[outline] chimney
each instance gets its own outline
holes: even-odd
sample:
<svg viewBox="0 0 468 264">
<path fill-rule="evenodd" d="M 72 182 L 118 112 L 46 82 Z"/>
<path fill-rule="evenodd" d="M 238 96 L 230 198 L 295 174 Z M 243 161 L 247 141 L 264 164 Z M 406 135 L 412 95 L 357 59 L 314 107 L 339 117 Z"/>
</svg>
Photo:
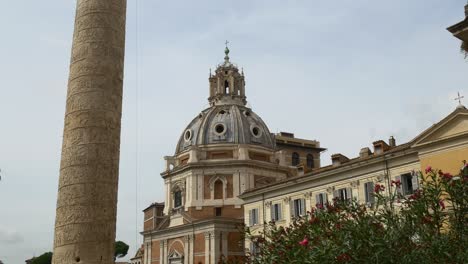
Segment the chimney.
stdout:
<svg viewBox="0 0 468 264">
<path fill-rule="evenodd" d="M 156 227 L 161 223 L 164 218 L 163 210 L 164 210 L 165 203 L 163 202 L 161 203 L 155 203 L 154 208 L 155 208 L 154 215 L 155 227 Z"/>
<path fill-rule="evenodd" d="M 349 159 L 349 158 L 339 153 L 337 154 L 333 154 L 331 157 L 332 161 L 332 165 L 334 166 L 338 166 L 350 160 Z"/>
<path fill-rule="evenodd" d="M 378 140 L 378 141 L 373 142 L 374 150 L 374 154 L 377 155 L 381 154 L 390 149 L 390 147 L 387 143 L 382 140 Z"/>
<path fill-rule="evenodd" d="M 390 136 L 389 141 L 389 146 L 392 148 L 396 146 L 396 141 L 394 137 L 392 136 Z"/>
<path fill-rule="evenodd" d="M 367 147 L 361 149 L 359 154 L 360 158 L 365 158 L 371 156 L 369 155 L 373 155 L 372 154 L 371 150 Z"/>
</svg>

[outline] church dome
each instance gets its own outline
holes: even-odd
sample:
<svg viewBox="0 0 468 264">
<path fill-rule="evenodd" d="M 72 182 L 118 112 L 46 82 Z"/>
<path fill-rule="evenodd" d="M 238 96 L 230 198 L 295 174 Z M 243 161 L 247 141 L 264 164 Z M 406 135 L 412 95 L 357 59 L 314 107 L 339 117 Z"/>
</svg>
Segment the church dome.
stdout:
<svg viewBox="0 0 468 264">
<path fill-rule="evenodd" d="M 185 150 L 192 146 L 219 144 L 250 144 L 257 145 L 273 149 L 274 147 L 274 139 L 268 128 L 260 117 L 249 108 L 236 104 L 215 105 L 201 112 L 197 117 L 193 119 L 184 131 L 177 144 L 176 154 Z"/>
<path fill-rule="evenodd" d="M 275 145 L 274 137 L 270 132 L 268 128 L 260 117 L 253 112 L 250 108 L 246 107 L 245 84 L 244 73 L 239 71 L 236 65 L 230 62 L 229 57 L 229 50 L 226 46 L 225 53 L 224 62 L 218 65 L 214 75 L 210 71 L 209 82 L 209 100 L 211 107 L 204 110 L 194 119 L 190 123 L 184 131 L 178 142 L 176 154 L 181 152 L 193 146 L 197 146 L 219 144 L 250 144 L 257 145 L 273 149 Z"/>
</svg>

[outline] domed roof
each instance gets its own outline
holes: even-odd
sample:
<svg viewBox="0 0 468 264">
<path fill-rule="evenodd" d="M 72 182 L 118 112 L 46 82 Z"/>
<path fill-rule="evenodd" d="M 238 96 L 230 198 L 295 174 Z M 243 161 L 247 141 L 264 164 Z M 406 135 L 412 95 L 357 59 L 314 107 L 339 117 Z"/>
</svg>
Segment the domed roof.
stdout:
<svg viewBox="0 0 468 264">
<path fill-rule="evenodd" d="M 250 108 L 246 107 L 245 84 L 244 73 L 239 71 L 236 65 L 230 62 L 229 54 L 229 50 L 226 45 L 224 63 L 218 65 L 214 75 L 212 75 L 210 69 L 209 84 L 209 100 L 211 107 L 204 110 L 194 119 L 190 123 L 184 131 L 178 142 L 176 155 L 192 146 L 197 146 L 217 144 L 251 144 L 263 146 L 272 149 L 275 147 L 275 141 L 273 136 L 261 118 L 253 112 Z"/>
<path fill-rule="evenodd" d="M 273 136 L 261 118 L 248 108 L 238 104 L 215 105 L 201 112 L 197 117 L 193 119 L 184 131 L 178 142 L 176 154 L 181 152 L 187 149 L 191 146 L 218 144 L 251 144 L 258 145 L 273 149 L 275 145 Z"/>
</svg>

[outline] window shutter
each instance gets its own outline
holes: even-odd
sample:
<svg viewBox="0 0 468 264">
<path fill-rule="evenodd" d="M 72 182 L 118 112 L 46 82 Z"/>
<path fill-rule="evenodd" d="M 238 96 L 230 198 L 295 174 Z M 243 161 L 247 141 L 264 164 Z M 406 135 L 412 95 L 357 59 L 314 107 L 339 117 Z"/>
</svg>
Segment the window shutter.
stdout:
<svg viewBox="0 0 468 264">
<path fill-rule="evenodd" d="M 365 198 L 364 196 L 365 200 L 365 203 L 371 202 L 370 201 L 369 184 L 371 183 L 367 182 L 365 183 L 364 184 L 364 188 Z"/>
<path fill-rule="evenodd" d="M 368 198 L 369 196 L 367 203 L 368 201 L 371 205 L 374 204 L 375 200 L 375 198 L 373 194 L 374 194 L 374 183 L 372 182 L 368 182 L 367 185 L 367 192 Z"/>
<path fill-rule="evenodd" d="M 260 220 L 259 222 L 260 218 L 259 220 L 260 214 L 259 213 L 259 209 L 256 209 L 256 224 L 259 224 Z"/>
<path fill-rule="evenodd" d="M 275 220 L 275 208 L 276 204 L 274 204 L 270 206 L 270 218 L 271 216 L 270 220 L 273 221 Z"/>
<path fill-rule="evenodd" d="M 347 197 L 345 197 L 349 200 L 352 200 L 352 188 L 347 188 Z"/>
<path fill-rule="evenodd" d="M 415 174 L 410 177 L 412 177 L 411 181 L 412 179 L 412 183 L 413 191 L 417 191 L 415 190 L 419 189 L 419 180 L 418 175 L 417 173 L 413 173 Z"/>
<path fill-rule="evenodd" d="M 295 217 L 294 210 L 294 204 L 293 200 L 290 200 L 289 205 L 290 203 L 290 217 L 293 218 Z"/>
<path fill-rule="evenodd" d="M 328 194 L 326 193 L 322 193 L 323 200 L 324 206 L 324 207 L 327 206 L 328 202 Z"/>
<path fill-rule="evenodd" d="M 252 226 L 252 210 L 249 210 L 248 213 L 249 220 L 248 225 L 251 226 Z"/>
<path fill-rule="evenodd" d="M 339 191 L 338 190 L 334 190 L 333 192 L 333 196 L 334 200 L 335 198 L 339 199 Z"/>
<path fill-rule="evenodd" d="M 305 209 L 305 199 L 300 199 L 300 203 L 301 207 L 300 210 L 300 215 L 305 215 L 306 210 Z"/>
<path fill-rule="evenodd" d="M 395 179 L 395 181 L 400 181 L 401 183 L 401 187 L 399 188 L 397 188 L 397 192 L 400 194 L 402 194 L 402 190 L 404 194 L 405 193 L 406 193 L 407 184 L 403 181 L 402 182 L 402 177 L 400 176 L 396 176 Z"/>
<path fill-rule="evenodd" d="M 280 204 L 279 203 L 277 209 L 278 207 L 278 220 L 282 220 L 283 219 L 282 216 L 282 205 Z"/>
</svg>

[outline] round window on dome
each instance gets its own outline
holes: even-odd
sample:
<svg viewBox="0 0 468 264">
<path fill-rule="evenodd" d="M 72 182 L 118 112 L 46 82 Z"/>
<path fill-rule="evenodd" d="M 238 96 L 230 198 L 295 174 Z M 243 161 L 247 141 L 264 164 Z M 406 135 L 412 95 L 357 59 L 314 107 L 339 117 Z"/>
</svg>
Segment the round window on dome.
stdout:
<svg viewBox="0 0 468 264">
<path fill-rule="evenodd" d="M 219 135 L 222 135 L 226 132 L 226 128 L 224 124 L 220 123 L 218 124 L 216 124 L 214 128 L 215 133 Z"/>
<path fill-rule="evenodd" d="M 192 138 L 192 131 L 189 129 L 185 131 L 184 136 L 185 141 L 190 141 Z"/>
<path fill-rule="evenodd" d="M 262 133 L 261 129 L 257 126 L 256 127 L 255 125 L 251 127 L 251 131 L 252 135 L 258 138 L 262 135 Z"/>
<path fill-rule="evenodd" d="M 246 111 L 248 110 L 244 111 L 244 115 L 246 116 L 250 116 L 250 114 L 251 116 L 250 111 Z"/>
</svg>

